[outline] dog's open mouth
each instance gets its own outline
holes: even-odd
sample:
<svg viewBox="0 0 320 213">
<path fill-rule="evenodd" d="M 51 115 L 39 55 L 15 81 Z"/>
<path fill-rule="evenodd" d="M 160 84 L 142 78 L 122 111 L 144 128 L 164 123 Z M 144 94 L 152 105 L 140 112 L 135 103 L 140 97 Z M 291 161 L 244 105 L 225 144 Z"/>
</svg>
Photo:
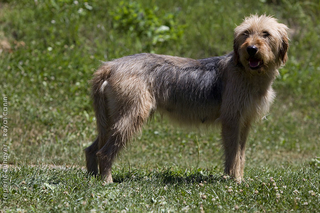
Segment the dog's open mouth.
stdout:
<svg viewBox="0 0 320 213">
<path fill-rule="evenodd" d="M 263 62 L 262 60 L 255 58 L 249 58 L 249 67 L 252 69 L 258 69 L 262 66 Z"/>
</svg>

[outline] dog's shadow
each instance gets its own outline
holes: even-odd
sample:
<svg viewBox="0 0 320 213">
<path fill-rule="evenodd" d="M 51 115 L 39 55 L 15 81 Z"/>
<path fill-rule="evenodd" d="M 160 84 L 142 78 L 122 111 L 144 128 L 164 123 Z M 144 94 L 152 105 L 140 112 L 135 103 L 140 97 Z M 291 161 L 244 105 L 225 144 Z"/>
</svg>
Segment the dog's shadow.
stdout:
<svg viewBox="0 0 320 213">
<path fill-rule="evenodd" d="M 205 170 L 201 170 L 185 172 L 168 170 L 162 171 L 141 172 L 133 171 L 129 171 L 118 173 L 113 176 L 113 181 L 116 183 L 139 181 L 156 182 L 164 184 L 184 184 L 205 183 L 211 183 L 224 182 L 231 178 L 222 175 L 217 174 L 213 174 Z"/>
</svg>

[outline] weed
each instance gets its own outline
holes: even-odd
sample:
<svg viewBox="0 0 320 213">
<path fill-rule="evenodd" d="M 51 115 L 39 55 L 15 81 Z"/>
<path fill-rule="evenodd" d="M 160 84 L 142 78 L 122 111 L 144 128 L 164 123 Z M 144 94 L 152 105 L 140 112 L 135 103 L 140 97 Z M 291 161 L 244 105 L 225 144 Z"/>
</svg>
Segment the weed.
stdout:
<svg viewBox="0 0 320 213">
<path fill-rule="evenodd" d="M 160 45 L 169 45 L 173 42 L 178 42 L 182 38 L 184 26 L 178 24 L 175 17 L 177 15 L 174 13 L 170 13 L 163 15 L 164 14 L 156 15 L 159 13 L 159 9 L 156 5 L 152 8 L 143 8 L 140 3 L 134 2 L 129 2 L 121 1 L 119 6 L 116 10 L 111 12 L 111 16 L 113 20 L 113 27 L 122 33 L 130 34 L 132 37 L 136 37 L 144 41 L 144 46 L 143 50 L 149 52 L 154 50 L 154 46 Z"/>
</svg>

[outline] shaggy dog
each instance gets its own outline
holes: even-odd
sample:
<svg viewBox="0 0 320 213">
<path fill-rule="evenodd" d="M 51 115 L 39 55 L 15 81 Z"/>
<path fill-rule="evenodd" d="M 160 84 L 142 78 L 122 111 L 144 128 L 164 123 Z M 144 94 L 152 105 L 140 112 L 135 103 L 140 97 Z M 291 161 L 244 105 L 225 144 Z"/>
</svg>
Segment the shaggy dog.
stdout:
<svg viewBox="0 0 320 213">
<path fill-rule="evenodd" d="M 235 29 L 233 51 L 227 55 L 196 60 L 194 59 L 145 53 L 128 56 L 105 63 L 95 72 L 92 82 L 92 93 L 99 137 L 85 150 L 88 173 L 98 175 L 98 164 L 102 179 L 108 183 L 113 181 L 111 173 L 112 164 L 118 152 L 141 128 L 144 122 L 157 110 L 182 123 L 191 125 L 220 123 L 222 127 L 222 137 L 225 161 L 225 173 L 240 182 L 243 177 L 245 161 L 245 145 L 250 127 L 253 121 L 261 118 L 267 113 L 275 95 L 271 86 L 278 73 L 278 68 L 286 63 L 287 57 L 288 43 L 287 28 L 284 24 L 278 23 L 276 19 L 265 15 L 260 16 L 254 15 L 246 18 L 242 24 Z"/>
</svg>

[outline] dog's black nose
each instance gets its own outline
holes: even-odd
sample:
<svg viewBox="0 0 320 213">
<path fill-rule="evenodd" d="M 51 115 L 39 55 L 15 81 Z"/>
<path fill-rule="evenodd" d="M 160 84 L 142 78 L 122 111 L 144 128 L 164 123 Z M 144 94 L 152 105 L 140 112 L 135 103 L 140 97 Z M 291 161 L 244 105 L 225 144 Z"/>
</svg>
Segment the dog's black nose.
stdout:
<svg viewBox="0 0 320 213">
<path fill-rule="evenodd" d="M 251 56 L 253 56 L 257 53 L 258 49 L 255 45 L 251 45 L 253 46 L 248 46 L 247 49 L 248 54 Z"/>
</svg>

